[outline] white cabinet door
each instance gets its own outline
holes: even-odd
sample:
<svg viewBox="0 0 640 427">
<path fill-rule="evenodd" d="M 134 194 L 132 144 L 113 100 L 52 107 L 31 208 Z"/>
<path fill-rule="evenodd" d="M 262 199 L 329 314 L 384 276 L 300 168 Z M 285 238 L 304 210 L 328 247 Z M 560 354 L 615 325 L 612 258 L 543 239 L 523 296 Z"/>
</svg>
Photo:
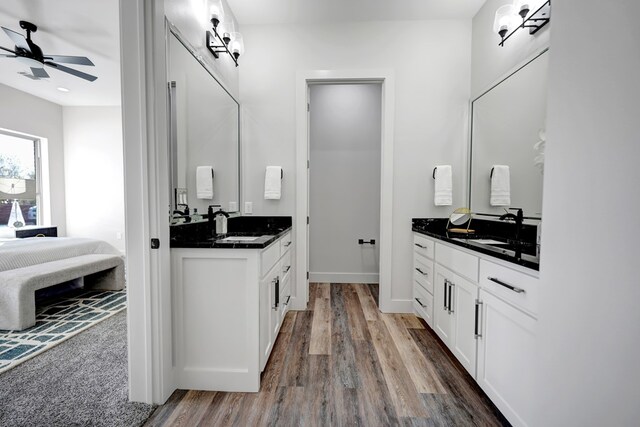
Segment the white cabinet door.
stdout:
<svg viewBox="0 0 640 427">
<path fill-rule="evenodd" d="M 478 340 L 478 364 L 477 381 L 485 392 L 513 426 L 530 426 L 533 414 L 534 386 L 534 372 L 536 348 L 535 344 L 536 334 L 536 320 L 518 309 L 482 289 L 479 296 L 482 303 L 482 312 L 480 326 L 481 336 Z"/>
<path fill-rule="evenodd" d="M 277 272 L 271 284 L 270 283 L 271 289 L 270 319 L 270 327 L 271 339 L 274 343 L 278 333 L 281 322 L 281 313 L 280 309 L 283 302 L 281 292 L 283 289 L 281 281 L 281 276 L 279 273 L 279 266 Z"/>
<path fill-rule="evenodd" d="M 275 282 L 279 272 L 277 268 L 273 268 L 260 283 L 260 317 L 259 321 L 260 337 L 260 369 L 263 370 L 268 359 L 274 343 L 275 337 L 273 330 L 274 320 L 273 311 L 275 292 Z"/>
<path fill-rule="evenodd" d="M 441 266 L 436 264 L 435 268 L 434 291 L 434 330 L 446 345 L 450 347 L 452 343 L 452 335 L 454 328 L 455 319 L 449 309 L 449 303 L 450 299 L 449 290 L 449 284 L 453 277 L 453 273 Z"/>
<path fill-rule="evenodd" d="M 459 276 L 454 274 L 450 281 L 450 291 L 453 297 L 451 304 L 453 311 L 452 315 L 455 316 L 453 336 L 453 343 L 450 347 L 453 353 L 472 376 L 475 377 L 476 367 L 477 341 L 475 337 L 475 329 L 476 325 L 475 310 L 476 301 L 478 297 L 478 286 L 467 280 Z"/>
</svg>

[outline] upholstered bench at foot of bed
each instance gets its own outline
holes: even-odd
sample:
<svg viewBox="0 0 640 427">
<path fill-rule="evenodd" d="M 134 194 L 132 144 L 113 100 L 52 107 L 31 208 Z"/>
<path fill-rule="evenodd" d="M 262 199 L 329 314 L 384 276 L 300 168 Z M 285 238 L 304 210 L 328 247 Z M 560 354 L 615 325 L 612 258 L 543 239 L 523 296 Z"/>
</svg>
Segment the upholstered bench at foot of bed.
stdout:
<svg viewBox="0 0 640 427">
<path fill-rule="evenodd" d="M 21 330 L 35 325 L 35 291 L 41 289 L 83 277 L 85 288 L 116 290 L 123 289 L 125 285 L 124 266 L 124 261 L 122 257 L 109 254 L 88 254 L 75 257 L 53 261 L 16 269 L 0 272 L 0 330 Z"/>
</svg>

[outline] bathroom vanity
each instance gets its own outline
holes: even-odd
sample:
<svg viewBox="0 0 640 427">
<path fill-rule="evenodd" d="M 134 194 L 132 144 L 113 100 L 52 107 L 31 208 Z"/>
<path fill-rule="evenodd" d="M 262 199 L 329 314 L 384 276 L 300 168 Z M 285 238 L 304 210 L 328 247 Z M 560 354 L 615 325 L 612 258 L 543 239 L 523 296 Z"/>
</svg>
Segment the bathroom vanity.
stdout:
<svg viewBox="0 0 640 427">
<path fill-rule="evenodd" d="M 238 217 L 229 219 L 229 233 L 211 236 L 211 227 L 206 223 L 186 224 L 172 227 L 171 260 L 174 328 L 173 332 L 174 364 L 178 388 L 185 389 L 244 392 L 258 392 L 260 385 L 260 375 L 267 362 L 290 303 L 293 277 L 292 264 L 294 257 L 291 232 L 291 217 Z"/>
<path fill-rule="evenodd" d="M 474 219 L 475 234 L 463 235 L 447 232 L 447 219 L 413 219 L 414 307 L 416 315 L 422 317 L 441 339 L 509 421 L 515 426 L 529 425 L 533 415 L 533 366 L 535 362 L 535 348 L 538 293 L 538 262 L 535 240 L 535 226 L 524 226 L 522 232 L 523 243 L 517 248 L 507 241 L 512 225 Z"/>
</svg>

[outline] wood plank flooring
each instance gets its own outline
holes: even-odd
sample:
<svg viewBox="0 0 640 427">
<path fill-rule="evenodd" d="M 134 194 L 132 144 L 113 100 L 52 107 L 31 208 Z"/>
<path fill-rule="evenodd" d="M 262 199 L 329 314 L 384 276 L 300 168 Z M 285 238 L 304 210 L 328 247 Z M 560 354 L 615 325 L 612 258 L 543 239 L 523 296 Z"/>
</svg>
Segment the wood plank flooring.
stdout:
<svg viewBox="0 0 640 427">
<path fill-rule="evenodd" d="M 166 404 L 159 407 L 147 422 L 147 426 L 326 426 L 490 426 L 509 425 L 463 368 L 424 322 L 413 315 L 380 313 L 377 308 L 377 285 L 315 283 L 310 285 L 309 311 L 288 313 L 262 377 L 260 393 L 232 393 L 177 390 Z"/>
</svg>

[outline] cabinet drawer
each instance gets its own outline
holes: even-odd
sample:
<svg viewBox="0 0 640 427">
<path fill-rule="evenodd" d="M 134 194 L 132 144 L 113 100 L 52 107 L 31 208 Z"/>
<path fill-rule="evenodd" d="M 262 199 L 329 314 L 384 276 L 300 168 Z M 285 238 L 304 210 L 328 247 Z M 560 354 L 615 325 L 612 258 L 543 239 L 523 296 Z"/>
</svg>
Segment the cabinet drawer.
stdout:
<svg viewBox="0 0 640 427">
<path fill-rule="evenodd" d="M 291 251 L 287 251 L 282 257 L 281 264 L 281 271 L 280 276 L 283 280 L 288 277 L 291 271 L 292 265 L 292 258 Z"/>
<path fill-rule="evenodd" d="M 533 315 L 537 315 L 538 303 L 539 282 L 537 278 L 525 274 L 511 269 L 485 260 L 481 260 L 480 265 L 480 283 L 482 288 L 490 292 L 494 295 Z"/>
<path fill-rule="evenodd" d="M 474 282 L 478 282 L 478 265 L 479 261 L 478 257 L 466 253 L 461 251 L 438 243 L 436 246 L 436 262 L 448 268 L 452 271 L 473 281 Z"/>
<path fill-rule="evenodd" d="M 280 245 L 276 242 L 267 248 L 262 251 L 261 256 L 261 277 L 271 270 L 271 269 L 280 258 Z"/>
<path fill-rule="evenodd" d="M 421 285 L 414 281 L 414 298 L 413 302 L 414 308 L 414 312 L 419 316 L 424 319 L 426 323 L 430 326 L 432 326 L 433 316 L 433 296 L 424 290 Z"/>
<path fill-rule="evenodd" d="M 291 232 L 288 232 L 287 234 L 280 239 L 280 249 L 281 253 L 285 253 L 285 251 L 289 250 L 292 244 L 291 236 Z"/>
<path fill-rule="evenodd" d="M 418 283 L 427 291 L 433 295 L 433 261 L 424 258 L 417 254 L 414 254 L 414 281 Z"/>
<path fill-rule="evenodd" d="M 434 259 L 434 242 L 430 239 L 414 232 L 414 252 L 430 259 Z"/>
</svg>

